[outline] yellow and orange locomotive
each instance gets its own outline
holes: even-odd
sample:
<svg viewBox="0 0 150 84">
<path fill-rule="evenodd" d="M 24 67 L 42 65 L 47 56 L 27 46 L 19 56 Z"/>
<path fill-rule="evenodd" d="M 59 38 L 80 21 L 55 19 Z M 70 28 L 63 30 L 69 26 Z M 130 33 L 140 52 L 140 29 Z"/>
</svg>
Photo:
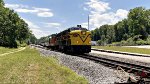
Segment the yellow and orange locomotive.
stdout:
<svg viewBox="0 0 150 84">
<path fill-rule="evenodd" d="M 82 28 L 81 25 L 76 26 L 78 27 L 74 27 L 68 28 L 68 29 L 61 32 L 60 33 L 51 35 L 49 42 L 50 49 L 51 48 L 57 50 L 59 50 L 65 52 L 81 53 L 87 53 L 91 52 L 91 32 L 86 29 L 87 28 Z"/>
</svg>

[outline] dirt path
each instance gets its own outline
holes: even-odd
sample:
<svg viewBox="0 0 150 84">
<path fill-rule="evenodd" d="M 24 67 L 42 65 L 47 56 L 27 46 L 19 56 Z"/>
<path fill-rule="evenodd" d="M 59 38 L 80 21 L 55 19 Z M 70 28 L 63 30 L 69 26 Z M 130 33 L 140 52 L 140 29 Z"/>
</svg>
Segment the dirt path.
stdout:
<svg viewBox="0 0 150 84">
<path fill-rule="evenodd" d="M 0 54 L 0 57 L 3 56 L 14 53 L 19 52 L 25 49 L 26 49 L 26 47 L 22 47 L 16 50 L 11 51 L 6 53 Z"/>
</svg>

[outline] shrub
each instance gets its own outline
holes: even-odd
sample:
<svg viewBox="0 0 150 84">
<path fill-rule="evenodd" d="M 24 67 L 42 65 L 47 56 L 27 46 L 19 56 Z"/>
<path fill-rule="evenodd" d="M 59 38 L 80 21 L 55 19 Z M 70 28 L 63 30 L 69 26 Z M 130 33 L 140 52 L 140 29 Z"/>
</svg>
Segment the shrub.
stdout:
<svg viewBox="0 0 150 84">
<path fill-rule="evenodd" d="M 24 47 L 28 45 L 24 42 L 20 43 L 21 42 L 17 41 L 17 46 L 20 47 Z"/>
<path fill-rule="evenodd" d="M 137 43 L 135 44 L 140 45 L 147 45 L 147 42 L 141 39 L 135 42 Z"/>
</svg>

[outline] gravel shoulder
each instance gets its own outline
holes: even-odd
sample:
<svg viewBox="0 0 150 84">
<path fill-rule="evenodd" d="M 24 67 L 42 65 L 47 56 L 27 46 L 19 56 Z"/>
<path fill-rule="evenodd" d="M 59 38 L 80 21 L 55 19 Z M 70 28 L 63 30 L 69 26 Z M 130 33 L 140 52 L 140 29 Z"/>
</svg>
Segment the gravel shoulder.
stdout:
<svg viewBox="0 0 150 84">
<path fill-rule="evenodd" d="M 42 57 L 43 56 L 52 56 L 58 59 L 60 63 L 61 64 L 66 66 L 70 68 L 80 75 L 84 76 L 87 80 L 88 79 L 90 84 L 114 84 L 114 82 L 124 82 L 128 79 L 123 79 L 119 77 L 118 78 L 117 71 L 108 67 L 104 66 L 99 63 L 96 63 L 87 59 L 82 58 L 80 57 L 69 55 L 64 54 L 59 52 L 52 51 L 39 48 L 37 48 L 40 52 Z"/>
</svg>

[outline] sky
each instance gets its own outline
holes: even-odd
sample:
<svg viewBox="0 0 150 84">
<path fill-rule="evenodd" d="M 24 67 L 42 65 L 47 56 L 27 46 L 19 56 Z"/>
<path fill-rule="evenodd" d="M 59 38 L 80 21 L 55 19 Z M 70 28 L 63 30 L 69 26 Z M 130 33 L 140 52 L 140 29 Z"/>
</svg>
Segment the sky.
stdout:
<svg viewBox="0 0 150 84">
<path fill-rule="evenodd" d="M 75 26 L 79 24 L 83 27 L 87 28 L 88 16 L 89 15 L 90 30 L 92 30 L 99 27 L 100 26 L 105 24 L 109 24 L 112 25 L 123 19 L 127 18 L 128 12 L 132 9 L 136 7 L 140 7 L 141 6 L 147 8 L 145 9 L 150 9 L 150 4 L 149 6 L 150 1 L 148 0 L 4 0 L 5 4 L 5 7 L 12 9 L 19 14 L 20 17 L 27 23 L 28 23 L 30 29 L 37 38 L 50 35 L 56 33 L 58 33 L 70 27 L 71 27 Z"/>
</svg>

